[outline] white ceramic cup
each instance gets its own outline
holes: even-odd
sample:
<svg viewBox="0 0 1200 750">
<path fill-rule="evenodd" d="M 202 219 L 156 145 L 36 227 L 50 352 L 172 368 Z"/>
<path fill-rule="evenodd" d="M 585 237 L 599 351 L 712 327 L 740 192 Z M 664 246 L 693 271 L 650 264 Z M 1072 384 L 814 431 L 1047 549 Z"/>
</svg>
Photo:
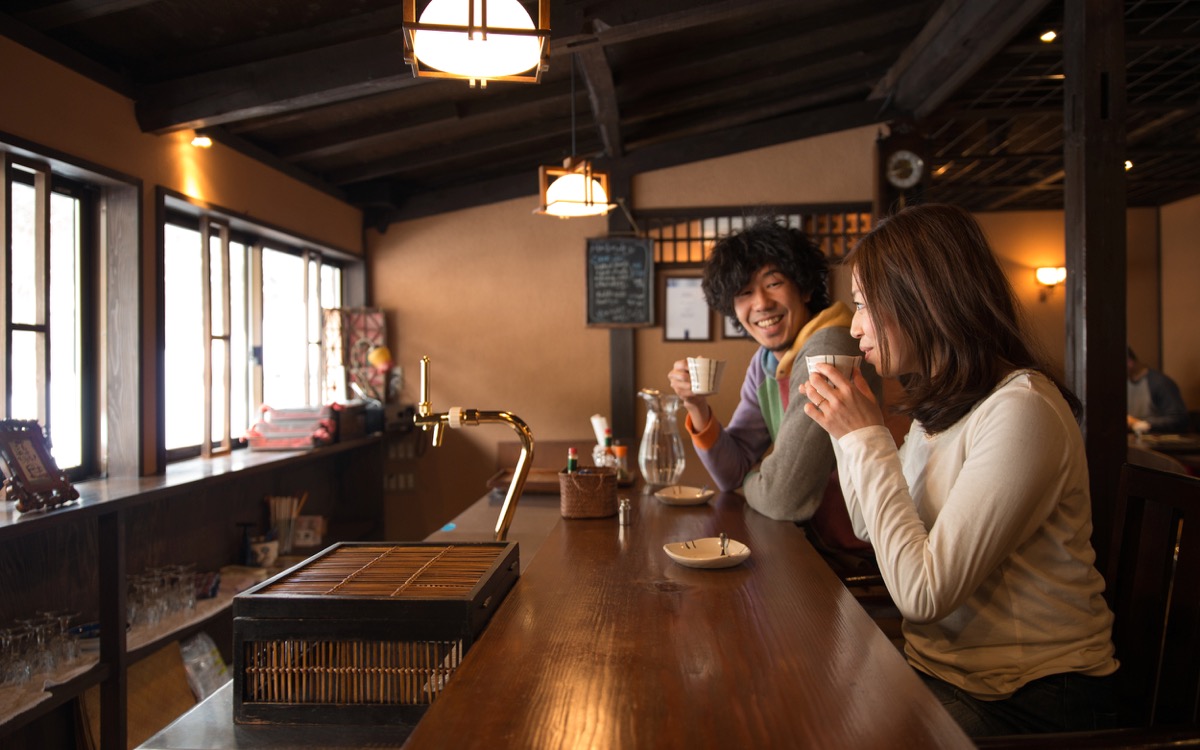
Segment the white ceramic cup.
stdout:
<svg viewBox="0 0 1200 750">
<path fill-rule="evenodd" d="M 726 361 L 703 357 L 688 357 L 687 361 L 691 382 L 691 390 L 698 395 L 706 395 L 718 393 L 721 378 Z"/>
<path fill-rule="evenodd" d="M 862 357 L 854 355 L 844 355 L 829 354 L 825 355 L 812 355 L 806 357 L 807 366 L 810 376 L 815 373 L 814 366 L 820 363 L 825 363 L 833 365 L 838 371 L 848 379 L 850 379 L 854 368 L 860 365 Z"/>
</svg>

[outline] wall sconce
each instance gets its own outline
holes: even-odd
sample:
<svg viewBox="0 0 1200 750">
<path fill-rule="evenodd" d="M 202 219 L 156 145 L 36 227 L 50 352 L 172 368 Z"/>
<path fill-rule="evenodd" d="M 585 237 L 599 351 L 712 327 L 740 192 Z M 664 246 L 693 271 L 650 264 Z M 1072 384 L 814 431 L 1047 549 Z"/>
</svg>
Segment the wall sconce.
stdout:
<svg viewBox="0 0 1200 750">
<path fill-rule="evenodd" d="M 538 0 L 539 21 L 536 29 L 528 13 L 517 0 L 431 0 L 417 21 L 415 0 L 403 0 L 404 59 L 411 66 L 415 77 L 468 79 L 472 89 L 478 81 L 481 88 L 486 87 L 488 79 L 532 83 L 540 82 L 541 73 L 548 69 L 550 0 Z"/>
<path fill-rule="evenodd" d="M 1039 298 L 1042 302 L 1046 301 L 1049 293 L 1057 286 L 1064 282 L 1067 274 L 1067 269 L 1064 267 L 1038 267 L 1035 273 L 1038 283 L 1043 286 Z"/>
</svg>

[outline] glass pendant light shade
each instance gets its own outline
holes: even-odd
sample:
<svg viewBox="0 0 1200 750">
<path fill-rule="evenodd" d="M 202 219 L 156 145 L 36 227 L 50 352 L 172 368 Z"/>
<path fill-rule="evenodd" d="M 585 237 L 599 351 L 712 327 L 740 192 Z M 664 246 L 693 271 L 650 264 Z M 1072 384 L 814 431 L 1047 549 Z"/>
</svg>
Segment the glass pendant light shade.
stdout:
<svg viewBox="0 0 1200 750">
<path fill-rule="evenodd" d="M 544 166 L 539 168 L 539 180 L 541 204 L 535 213 L 556 216 L 560 218 L 570 218 L 605 215 L 617 205 L 609 202 L 607 174 L 593 171 L 590 161 L 568 159 L 563 168 Z"/>
<path fill-rule="evenodd" d="M 610 210 L 607 193 L 597 180 L 578 173 L 571 173 L 558 178 L 547 188 L 545 213 L 566 218 L 604 215 Z"/>
<path fill-rule="evenodd" d="M 416 75 L 462 78 L 485 82 L 490 79 L 536 80 L 543 65 L 549 31 L 536 28 L 529 14 L 518 0 L 432 0 L 421 13 L 419 22 L 407 24 L 410 44 L 407 52 Z M 409 0 L 405 9 L 413 6 Z"/>
</svg>

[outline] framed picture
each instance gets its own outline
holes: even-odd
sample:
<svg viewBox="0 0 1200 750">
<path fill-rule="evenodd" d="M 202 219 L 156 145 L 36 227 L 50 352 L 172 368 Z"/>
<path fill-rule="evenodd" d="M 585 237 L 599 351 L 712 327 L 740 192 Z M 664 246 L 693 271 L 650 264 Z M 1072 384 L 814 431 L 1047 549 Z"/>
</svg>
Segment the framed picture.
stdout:
<svg viewBox="0 0 1200 750">
<path fill-rule="evenodd" d="M 665 279 L 665 308 L 664 341 L 712 341 L 711 320 L 712 316 L 704 296 L 701 285 L 702 279 L 697 276 L 670 276 Z"/>
<path fill-rule="evenodd" d="M 727 316 L 723 316 L 723 337 L 727 339 L 746 339 L 751 337 L 745 330 L 738 327 L 735 319 Z"/>
<path fill-rule="evenodd" d="M 21 512 L 53 508 L 78 498 L 79 494 L 56 464 L 48 449 L 42 429 L 36 421 L 4 420 L 0 422 L 0 467 L 4 475 L 5 499 L 17 502 L 17 510 Z"/>
</svg>

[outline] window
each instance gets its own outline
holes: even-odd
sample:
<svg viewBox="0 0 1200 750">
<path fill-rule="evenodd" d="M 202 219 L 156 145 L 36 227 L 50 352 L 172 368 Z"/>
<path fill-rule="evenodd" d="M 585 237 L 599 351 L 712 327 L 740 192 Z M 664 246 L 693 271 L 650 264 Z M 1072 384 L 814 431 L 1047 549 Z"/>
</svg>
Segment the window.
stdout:
<svg viewBox="0 0 1200 750">
<path fill-rule="evenodd" d="M 47 164 L 0 153 L 3 176 L 0 228 L 7 224 L 12 241 L 1 249 L 0 269 L 8 269 L 8 300 L 0 314 L 3 325 L 3 418 L 37 421 L 47 433 L 55 463 L 74 480 L 97 473 L 98 467 L 95 396 L 86 389 L 97 381 L 95 356 L 97 332 L 85 325 L 97 316 L 85 313 L 93 306 L 95 273 L 90 271 L 97 255 L 92 224 L 97 190 L 53 173 Z"/>
<path fill-rule="evenodd" d="M 318 250 L 285 243 L 272 231 L 257 232 L 252 224 L 205 212 L 198 216 L 169 212 L 164 231 L 164 437 L 168 459 L 230 451 L 257 418 L 259 406 L 292 407 L 320 404 L 324 386 L 321 338 L 323 308 L 342 306 L 342 269 Z"/>
<path fill-rule="evenodd" d="M 786 222 L 789 226 L 801 228 L 832 259 L 839 259 L 847 254 L 856 240 L 865 234 L 872 226 L 869 206 L 849 205 L 845 206 L 785 206 L 769 211 L 750 213 L 740 209 L 652 210 L 637 212 L 637 223 L 655 243 L 655 263 L 659 268 L 680 267 L 699 267 L 707 258 L 713 242 L 720 237 L 740 230 L 761 217 L 772 217 Z"/>
</svg>

